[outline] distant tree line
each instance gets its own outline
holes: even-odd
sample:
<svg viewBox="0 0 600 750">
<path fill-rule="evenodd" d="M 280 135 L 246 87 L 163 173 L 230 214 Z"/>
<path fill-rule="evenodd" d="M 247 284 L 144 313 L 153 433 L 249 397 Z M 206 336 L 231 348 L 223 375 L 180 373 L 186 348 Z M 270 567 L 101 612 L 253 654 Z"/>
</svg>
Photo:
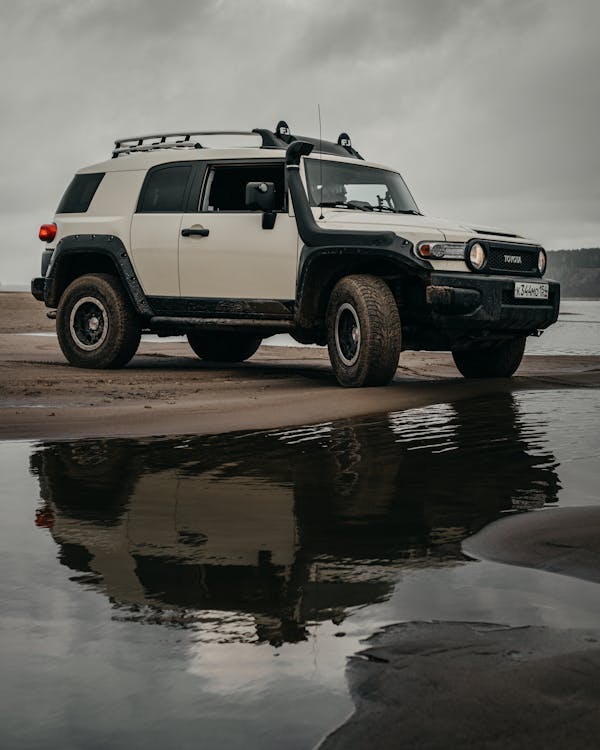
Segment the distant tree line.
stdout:
<svg viewBox="0 0 600 750">
<path fill-rule="evenodd" d="M 558 280 L 561 284 L 561 297 L 577 297 L 600 298 L 600 248 L 584 248 L 580 249 L 548 251 L 548 264 L 547 277 Z"/>
</svg>

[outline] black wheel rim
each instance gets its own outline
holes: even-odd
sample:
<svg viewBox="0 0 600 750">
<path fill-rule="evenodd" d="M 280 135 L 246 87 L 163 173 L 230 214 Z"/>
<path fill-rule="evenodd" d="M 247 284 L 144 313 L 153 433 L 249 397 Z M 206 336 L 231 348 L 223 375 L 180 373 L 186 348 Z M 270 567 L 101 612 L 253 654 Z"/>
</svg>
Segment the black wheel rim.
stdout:
<svg viewBox="0 0 600 750">
<path fill-rule="evenodd" d="M 71 312 L 70 319 L 70 333 L 75 344 L 80 348 L 86 351 L 92 351 L 99 348 L 105 340 L 108 332 L 108 316 L 105 308 L 101 301 L 93 297 L 84 297 L 77 301 Z"/>
<path fill-rule="evenodd" d="M 355 364 L 359 357 L 361 342 L 361 330 L 357 312 L 352 305 L 348 303 L 344 303 L 339 308 L 336 315 L 335 328 L 335 341 L 338 354 L 343 363 L 347 366 L 351 366 Z"/>
</svg>

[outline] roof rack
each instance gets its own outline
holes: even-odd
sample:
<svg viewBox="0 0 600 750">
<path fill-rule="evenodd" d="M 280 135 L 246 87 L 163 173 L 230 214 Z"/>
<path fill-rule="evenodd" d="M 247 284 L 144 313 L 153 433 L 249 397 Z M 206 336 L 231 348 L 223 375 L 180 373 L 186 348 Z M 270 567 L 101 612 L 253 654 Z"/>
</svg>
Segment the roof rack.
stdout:
<svg viewBox="0 0 600 750">
<path fill-rule="evenodd" d="M 112 159 L 123 155 L 138 152 L 145 152 L 163 149 L 194 148 L 199 149 L 204 148 L 198 138 L 202 136 L 259 136 L 262 142 L 260 148 L 267 149 L 287 149 L 288 145 L 295 141 L 305 141 L 311 143 L 317 152 L 361 159 L 363 158 L 352 146 L 349 136 L 345 133 L 341 133 L 336 143 L 319 139 L 291 134 L 289 127 L 285 121 L 281 120 L 277 125 L 275 131 L 257 128 L 250 131 L 235 130 L 197 131 L 193 130 L 120 138 L 115 141 L 112 153 Z"/>
<path fill-rule="evenodd" d="M 189 130 L 169 133 L 162 133 L 116 139 L 112 154 L 113 158 L 130 153 L 169 148 L 202 148 L 201 142 L 191 139 L 201 136 L 225 135 L 232 136 L 252 136 L 257 134 L 250 131 L 238 131 L 234 130 L 228 131 L 202 131 Z M 167 140 L 177 138 L 181 140 Z"/>
</svg>

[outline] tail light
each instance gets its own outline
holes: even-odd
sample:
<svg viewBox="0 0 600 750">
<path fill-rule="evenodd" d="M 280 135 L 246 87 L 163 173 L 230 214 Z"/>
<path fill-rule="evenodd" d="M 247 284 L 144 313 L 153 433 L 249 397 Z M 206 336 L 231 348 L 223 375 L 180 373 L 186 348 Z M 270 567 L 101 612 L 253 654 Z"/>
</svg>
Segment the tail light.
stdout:
<svg viewBox="0 0 600 750">
<path fill-rule="evenodd" d="M 56 235 L 57 231 L 57 227 L 55 223 L 49 224 L 44 224 L 40 227 L 38 236 L 40 240 L 47 242 L 53 241 Z"/>
<path fill-rule="evenodd" d="M 52 529 L 55 523 L 55 519 L 54 514 L 50 508 L 44 507 L 36 510 L 35 515 L 35 526 L 39 528 L 43 528 Z"/>
</svg>

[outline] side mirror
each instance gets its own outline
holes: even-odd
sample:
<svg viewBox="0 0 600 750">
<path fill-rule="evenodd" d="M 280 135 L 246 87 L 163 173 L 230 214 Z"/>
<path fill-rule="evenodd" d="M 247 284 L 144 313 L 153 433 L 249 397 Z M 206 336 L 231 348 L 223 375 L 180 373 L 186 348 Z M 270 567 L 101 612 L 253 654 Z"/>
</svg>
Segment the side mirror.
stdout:
<svg viewBox="0 0 600 750">
<path fill-rule="evenodd" d="M 272 212 L 275 208 L 276 203 L 275 186 L 273 182 L 250 182 L 246 184 L 245 203 L 247 209 L 253 211 Z"/>
</svg>

